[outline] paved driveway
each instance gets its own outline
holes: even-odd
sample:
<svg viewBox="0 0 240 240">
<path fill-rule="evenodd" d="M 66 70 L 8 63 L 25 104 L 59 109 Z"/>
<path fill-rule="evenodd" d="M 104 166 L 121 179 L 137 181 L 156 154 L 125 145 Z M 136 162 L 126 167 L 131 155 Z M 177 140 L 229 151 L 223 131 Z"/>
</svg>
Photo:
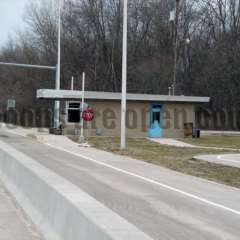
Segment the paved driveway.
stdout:
<svg viewBox="0 0 240 240">
<path fill-rule="evenodd" d="M 216 163 L 224 165 L 236 167 L 240 168 L 240 154 L 223 154 L 219 155 L 202 155 L 196 156 L 193 158 L 200 160 Z"/>
</svg>

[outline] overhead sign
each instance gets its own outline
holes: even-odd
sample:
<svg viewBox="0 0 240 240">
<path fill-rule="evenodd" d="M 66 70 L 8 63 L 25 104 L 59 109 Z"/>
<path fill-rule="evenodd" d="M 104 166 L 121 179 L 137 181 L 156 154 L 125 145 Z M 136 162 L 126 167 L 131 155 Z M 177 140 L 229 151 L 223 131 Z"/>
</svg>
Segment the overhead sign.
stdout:
<svg viewBox="0 0 240 240">
<path fill-rule="evenodd" d="M 16 105 L 16 103 L 15 99 L 8 99 L 7 104 L 7 110 L 12 109 L 14 109 Z"/>
<path fill-rule="evenodd" d="M 84 121 L 89 122 L 93 120 L 94 118 L 94 113 L 92 108 L 89 107 L 85 109 L 82 114 L 82 117 Z"/>
</svg>

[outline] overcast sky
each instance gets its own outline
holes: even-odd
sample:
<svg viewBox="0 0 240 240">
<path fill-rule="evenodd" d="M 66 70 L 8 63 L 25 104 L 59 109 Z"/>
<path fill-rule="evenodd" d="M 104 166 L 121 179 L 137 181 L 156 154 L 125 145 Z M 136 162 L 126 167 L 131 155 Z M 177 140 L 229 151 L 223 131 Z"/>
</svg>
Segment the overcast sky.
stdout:
<svg viewBox="0 0 240 240">
<path fill-rule="evenodd" d="M 14 35 L 14 31 L 24 28 L 24 24 L 22 18 L 22 16 L 24 12 L 24 8 L 26 4 L 30 0 L 0 0 L 0 46 L 2 46 L 4 42 L 8 39 L 8 35 L 13 33 Z"/>
</svg>

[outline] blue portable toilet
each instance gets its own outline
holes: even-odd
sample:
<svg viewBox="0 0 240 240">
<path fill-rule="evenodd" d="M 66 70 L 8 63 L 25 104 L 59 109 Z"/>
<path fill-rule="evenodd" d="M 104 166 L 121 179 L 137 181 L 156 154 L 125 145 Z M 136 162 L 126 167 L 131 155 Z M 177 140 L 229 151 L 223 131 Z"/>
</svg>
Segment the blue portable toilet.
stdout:
<svg viewBox="0 0 240 240">
<path fill-rule="evenodd" d="M 150 127 L 148 131 L 149 137 L 152 138 L 162 138 L 163 134 L 162 123 L 163 125 L 163 109 L 162 105 L 160 105 L 152 104 L 150 110 Z"/>
</svg>

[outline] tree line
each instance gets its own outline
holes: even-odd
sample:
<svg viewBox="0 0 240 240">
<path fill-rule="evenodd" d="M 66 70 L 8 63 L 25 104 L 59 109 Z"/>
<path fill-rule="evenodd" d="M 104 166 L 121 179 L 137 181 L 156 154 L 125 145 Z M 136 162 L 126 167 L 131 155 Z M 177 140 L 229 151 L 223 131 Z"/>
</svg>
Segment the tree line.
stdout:
<svg viewBox="0 0 240 240">
<path fill-rule="evenodd" d="M 176 8 L 176 0 L 129 0 L 128 17 L 128 92 L 133 92 L 157 94 L 168 94 L 168 89 L 172 85 L 174 76 L 174 48 L 177 52 L 176 77 L 176 94 L 181 95 L 197 95 L 208 96 L 212 97 L 211 108 L 238 108 L 240 101 L 239 91 L 240 87 L 240 7 L 239 0 L 179 0 L 179 12 L 176 17 L 179 21 L 169 21 L 169 13 Z M 62 37 L 61 88 L 69 90 L 71 76 L 75 76 L 75 88 L 79 90 L 82 71 L 87 73 L 87 90 L 120 92 L 121 88 L 122 38 L 122 0 L 65 0 L 62 15 Z M 27 5 L 24 16 L 26 29 L 18 32 L 16 36 L 9 39 L 0 51 L 0 60 L 2 61 L 49 65 L 56 65 L 57 47 L 57 1 L 40 0 L 34 1 Z M 28 105 L 49 104 L 45 102 L 39 103 L 35 98 L 36 88 L 54 88 L 54 74 L 46 71 L 0 67 L 1 95 L 0 99 L 1 103 L 12 96 L 18 98 L 22 105 Z"/>
</svg>

